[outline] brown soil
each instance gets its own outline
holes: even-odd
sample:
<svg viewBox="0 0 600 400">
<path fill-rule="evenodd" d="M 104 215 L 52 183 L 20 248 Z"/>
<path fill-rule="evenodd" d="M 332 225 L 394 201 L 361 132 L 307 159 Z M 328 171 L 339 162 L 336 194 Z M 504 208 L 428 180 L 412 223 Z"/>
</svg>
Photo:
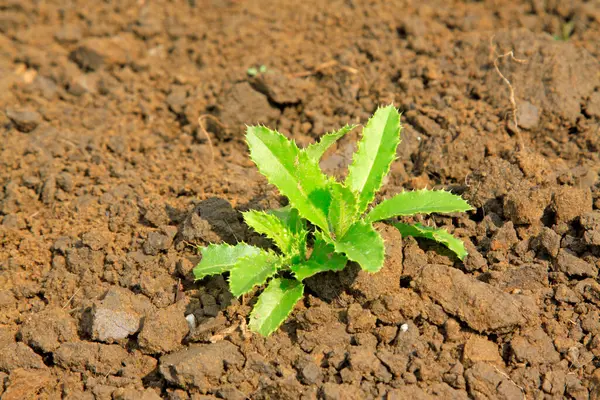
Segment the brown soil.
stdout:
<svg viewBox="0 0 600 400">
<path fill-rule="evenodd" d="M 600 3 L 593 1 L 364 1 L 136 0 L 89 2 L 3 0 L 0 7 L 0 395 L 4 399 L 51 398 L 86 399 L 367 399 L 467 399 L 600 399 L 600 40 Z M 353 269 L 311 280 L 307 297 L 280 331 L 266 339 L 246 332 L 244 323 L 252 303 L 250 298 L 233 299 L 222 276 L 194 284 L 191 271 L 199 257 L 194 245 L 222 241 L 261 241 L 241 223 L 239 210 L 277 206 L 281 200 L 249 161 L 243 138 L 244 124 L 266 123 L 304 144 L 345 123 L 365 121 L 378 105 L 393 102 L 403 111 L 403 140 L 384 195 L 419 187 L 446 187 L 470 200 L 478 209 L 466 215 L 426 218 L 465 239 L 471 254 L 462 264 L 439 245 L 400 236 L 384 226 L 379 227 L 388 240 L 389 263 L 382 273 L 370 276 Z M 329 172 L 341 174 L 356 135 L 343 140 L 322 166 Z M 513 123 L 509 89 L 493 67 L 496 56 L 513 50 L 518 63 L 509 57 L 498 59 L 498 68 L 513 85 L 519 129 Z M 265 64 L 267 72 L 252 78 L 245 71 Z M 554 38 L 566 27 L 573 27 L 568 41 Z M 191 331 L 185 317 L 196 319 Z M 519 152 L 519 130 L 525 147 Z"/>
</svg>

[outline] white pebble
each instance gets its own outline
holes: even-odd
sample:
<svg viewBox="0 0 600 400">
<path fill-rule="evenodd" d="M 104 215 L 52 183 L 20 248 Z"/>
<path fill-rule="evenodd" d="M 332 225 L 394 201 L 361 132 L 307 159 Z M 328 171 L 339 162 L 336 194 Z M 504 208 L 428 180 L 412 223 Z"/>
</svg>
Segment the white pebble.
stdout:
<svg viewBox="0 0 600 400">
<path fill-rule="evenodd" d="M 409 327 L 409 325 L 405 323 L 401 325 L 400 328 L 401 331 L 404 332 L 408 331 Z"/>
<path fill-rule="evenodd" d="M 190 314 L 185 317 L 185 320 L 186 318 L 190 330 L 191 330 L 195 329 L 196 325 L 196 318 L 194 314 Z"/>
</svg>

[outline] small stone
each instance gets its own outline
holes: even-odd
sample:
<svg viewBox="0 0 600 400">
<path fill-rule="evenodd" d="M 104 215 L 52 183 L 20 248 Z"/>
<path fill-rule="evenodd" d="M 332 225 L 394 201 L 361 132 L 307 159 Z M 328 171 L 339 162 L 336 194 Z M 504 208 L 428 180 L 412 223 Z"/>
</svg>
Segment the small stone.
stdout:
<svg viewBox="0 0 600 400">
<path fill-rule="evenodd" d="M 153 309 L 153 307 L 148 299 L 142 295 L 135 295 L 128 290 L 118 287 L 114 287 L 109 289 L 101 300 L 95 301 L 89 313 L 89 317 L 84 320 L 84 328 L 94 339 L 109 343 L 123 339 L 135 333 L 139 330 L 142 317 Z"/>
<path fill-rule="evenodd" d="M 188 314 L 185 318 L 188 324 L 189 330 L 191 331 L 195 329 L 197 324 L 195 315 L 193 314 Z"/>
<path fill-rule="evenodd" d="M 42 188 L 41 199 L 44 204 L 49 205 L 53 203 L 55 199 L 56 189 L 56 179 L 54 175 L 50 175 L 44 182 Z"/>
<path fill-rule="evenodd" d="M 565 389 L 565 385 L 566 379 L 565 372 L 560 370 L 554 370 L 546 373 L 542 384 L 542 388 L 546 393 L 551 394 L 563 396 Z"/>
<path fill-rule="evenodd" d="M 193 279 L 193 270 L 197 264 L 186 258 L 182 258 L 177 262 L 176 267 L 176 271 L 179 276 L 185 279 Z"/>
<path fill-rule="evenodd" d="M 224 140 L 235 136 L 242 135 L 245 129 L 245 125 L 262 124 L 268 125 L 279 117 L 280 111 L 270 104 L 267 96 L 257 91 L 247 82 L 240 82 L 232 86 L 231 89 L 224 93 L 222 101 L 228 105 L 221 111 L 220 120 L 231 129 L 226 132 L 216 132 L 217 139 Z"/>
<path fill-rule="evenodd" d="M 459 340 L 463 337 L 461 333 L 462 332 L 460 324 L 454 318 L 449 318 L 444 325 L 445 336 L 448 341 L 454 342 Z"/>
<path fill-rule="evenodd" d="M 110 242 L 111 236 L 110 232 L 106 231 L 99 231 L 95 230 L 91 231 L 82 234 L 82 243 L 90 248 L 95 251 L 105 249 L 109 242 Z"/>
<path fill-rule="evenodd" d="M 579 188 L 575 187 L 561 186 L 554 193 L 552 201 L 553 202 L 552 207 L 556 214 L 557 223 L 564 222 L 568 223 L 581 215 L 585 214 L 592 211 L 592 195 L 589 188 Z"/>
<path fill-rule="evenodd" d="M 575 291 L 581 295 L 587 300 L 595 305 L 600 307 L 600 283 L 593 279 L 589 278 L 583 280 L 575 285 Z"/>
<path fill-rule="evenodd" d="M 464 265 L 465 269 L 469 272 L 484 270 L 488 265 L 487 261 L 479 251 L 473 244 L 469 239 L 464 240 L 466 249 L 468 253 L 468 255 L 464 261 Z"/>
<path fill-rule="evenodd" d="M 87 247 L 74 247 L 68 249 L 66 255 L 66 265 L 69 272 L 82 276 L 91 272 L 93 274 L 101 274 L 104 268 L 105 255 L 103 251 L 94 251 Z"/>
<path fill-rule="evenodd" d="M 171 246 L 174 238 L 177 232 L 177 228 L 168 226 L 159 231 L 151 232 L 148 235 L 143 247 L 145 254 L 150 255 L 157 255 L 160 251 L 164 251 L 168 250 Z"/>
<path fill-rule="evenodd" d="M 245 361 L 244 357 L 238 348 L 230 342 L 224 340 L 211 344 L 192 345 L 186 348 L 171 354 L 161 357 L 160 362 L 159 370 L 162 376 L 170 383 L 184 388 L 188 388 L 192 387 L 202 389 L 210 386 L 214 386 L 218 385 L 224 373 L 227 366 L 227 370 L 242 367 Z"/>
<path fill-rule="evenodd" d="M 581 326 L 584 331 L 589 332 L 595 335 L 600 334 L 600 311 L 596 310 L 592 310 L 583 317 L 581 321 Z"/>
<path fill-rule="evenodd" d="M 589 393 L 586 387 L 582 384 L 581 380 L 576 375 L 572 374 L 566 374 L 565 378 L 566 384 L 566 392 L 569 396 L 571 398 L 578 400 L 586 400 L 590 398 Z"/>
<path fill-rule="evenodd" d="M 64 255 L 66 254 L 68 249 L 71 247 L 72 243 L 71 239 L 67 236 L 59 236 L 55 241 L 52 246 L 52 250 L 56 252 Z"/>
<path fill-rule="evenodd" d="M 45 367 L 42 358 L 29 347 L 25 344 L 21 342 L 11 343 L 0 350 L 0 371 L 9 373 L 16 368 L 35 368 L 39 369 Z"/>
<path fill-rule="evenodd" d="M 592 245 L 600 245 L 600 210 L 595 210 L 584 214 L 580 217 L 580 221 L 582 226 L 586 231 L 584 234 L 584 238 L 587 244 Z"/>
<path fill-rule="evenodd" d="M 181 346 L 181 342 L 190 330 L 187 319 L 184 316 L 182 307 L 183 303 L 180 302 L 158 311 L 147 316 L 144 320 L 142 328 L 138 337 L 138 343 L 142 351 L 149 354 L 159 354 L 168 353 L 176 349 Z"/>
<path fill-rule="evenodd" d="M 559 235 L 553 230 L 547 227 L 544 227 L 541 232 L 539 237 L 541 246 L 549 255 L 553 257 L 557 257 L 560 250 L 560 246 L 561 236 Z"/>
<path fill-rule="evenodd" d="M 600 119 L 600 92 L 594 92 L 590 97 L 586 105 L 585 110 L 586 114 L 593 117 Z"/>
<path fill-rule="evenodd" d="M 556 287 L 554 295 L 555 300 L 563 302 L 576 304 L 581 301 L 581 297 L 573 290 L 564 284 L 561 284 Z"/>
<path fill-rule="evenodd" d="M 582 259 L 567 249 L 560 249 L 556 262 L 556 266 L 557 270 L 571 276 L 577 276 L 590 277 L 594 278 L 598 276 L 598 268 Z"/>
<path fill-rule="evenodd" d="M 33 348 L 38 349 L 45 353 L 52 352 L 58 348 L 62 342 L 71 341 L 77 339 L 77 326 L 70 314 L 61 308 L 48 308 L 41 313 L 30 316 L 21 326 L 19 333 L 21 340 Z"/>
<path fill-rule="evenodd" d="M 519 388 L 510 379 L 507 374 L 503 372 L 495 366 L 480 361 L 464 372 L 468 390 L 471 398 L 482 399 L 523 399 L 523 394 Z"/>
<path fill-rule="evenodd" d="M 56 182 L 59 188 L 68 193 L 72 192 L 74 188 L 74 183 L 72 175 L 66 172 L 59 173 L 56 179 Z"/>
<path fill-rule="evenodd" d="M 195 242 L 199 240 L 209 243 L 219 241 L 219 237 L 211 228 L 211 224 L 205 219 L 200 216 L 200 214 L 194 211 L 188 215 L 179 228 L 179 233 L 182 239 L 189 242 Z"/>
<path fill-rule="evenodd" d="M 535 306 L 527 302 L 525 298 L 508 294 L 494 287 L 456 269 L 448 266 L 431 264 L 424 267 L 420 277 L 415 281 L 416 287 L 421 293 L 426 295 L 442 306 L 448 314 L 458 317 L 473 329 L 479 332 L 494 333 L 509 332 L 519 326 L 524 326 L 529 318 L 539 313 Z"/>
<path fill-rule="evenodd" d="M 540 117 L 538 108 L 532 104 L 526 101 L 521 101 L 517 109 L 517 113 L 518 123 L 520 127 L 527 130 L 534 129 L 539 123 Z"/>
<path fill-rule="evenodd" d="M 376 323 L 377 318 L 368 310 L 364 309 L 358 304 L 354 303 L 349 307 L 347 312 L 348 322 L 348 327 L 347 329 L 349 333 L 367 332 L 374 328 Z"/>
<path fill-rule="evenodd" d="M 135 56 L 137 46 L 133 35 L 120 35 L 108 38 L 102 37 L 93 37 L 83 40 L 77 48 L 70 54 L 70 58 L 84 71 L 94 71 L 99 69 L 104 66 L 124 65 Z"/>
<path fill-rule="evenodd" d="M 7 117 L 13 122 L 18 130 L 24 133 L 28 133 L 32 131 L 41 123 L 42 119 L 41 115 L 37 112 L 32 110 L 19 110 L 7 109 L 6 112 Z"/>
<path fill-rule="evenodd" d="M 21 215 L 17 214 L 9 214 L 4 216 L 2 220 L 2 226 L 3 226 L 9 229 L 23 229 L 27 227 L 26 223 L 24 219 Z"/>
<path fill-rule="evenodd" d="M 361 376 L 365 378 L 372 376 L 380 376 L 383 380 L 387 380 L 387 374 L 389 374 L 379 359 L 375 355 L 373 350 L 368 348 L 365 346 L 357 346 L 349 349 L 348 362 L 350 371 L 355 373 L 360 378 Z M 388 379 L 392 379 L 390 375 Z"/>
<path fill-rule="evenodd" d="M 15 308 L 17 301 L 14 295 L 11 290 L 5 289 L 7 290 L 0 290 L 0 310 L 4 308 L 5 309 Z"/>
<path fill-rule="evenodd" d="M 490 243 L 490 251 L 500 251 L 505 252 L 509 250 L 518 243 L 518 239 L 516 231 L 512 222 L 508 221 L 493 234 L 492 239 Z"/>
<path fill-rule="evenodd" d="M 266 95 L 274 104 L 286 105 L 299 103 L 303 98 L 308 85 L 306 80 L 291 78 L 286 75 L 274 70 L 269 70 L 268 73 L 258 75 L 251 81 L 251 85 L 258 91 Z"/>
<path fill-rule="evenodd" d="M 321 368 L 312 362 L 305 362 L 300 368 L 300 376 L 303 383 L 309 385 L 313 385 L 317 383 L 322 380 Z"/>
<path fill-rule="evenodd" d="M 551 198 L 551 194 L 548 190 L 535 188 L 518 188 L 508 193 L 505 197 L 503 205 L 505 216 L 511 219 L 513 223 L 518 225 L 525 224 L 538 224 L 542 217 L 546 208 L 550 202 Z"/>
<path fill-rule="evenodd" d="M 498 345 L 488 340 L 485 337 L 474 335 L 469 338 L 465 344 L 463 352 L 463 364 L 467 367 L 479 362 L 484 362 L 494 364 L 502 364 L 503 361 L 499 352 Z"/>
<path fill-rule="evenodd" d="M 170 220 L 167 210 L 164 204 L 155 203 L 153 202 L 148 205 L 145 209 L 144 215 L 144 219 L 154 227 L 158 228 L 165 225 L 169 224 Z"/>
<path fill-rule="evenodd" d="M 513 338 L 510 343 L 513 355 L 516 362 L 525 362 L 530 365 L 543 364 L 552 364 L 560 361 L 560 355 L 555 349 L 551 338 L 540 328 L 535 328 Z"/>
<path fill-rule="evenodd" d="M 34 82 L 36 87 L 37 87 L 43 97 L 47 100 L 53 100 L 58 90 L 58 86 L 56 84 L 53 80 L 43 76 L 37 75 Z"/>
<path fill-rule="evenodd" d="M 171 93 L 167 96 L 166 101 L 171 111 L 177 114 L 181 114 L 185 105 L 187 94 L 185 87 L 177 86 L 171 89 Z"/>
<path fill-rule="evenodd" d="M 396 354 L 395 352 L 385 349 L 379 349 L 376 354 L 379 359 L 389 370 L 395 377 L 399 377 L 405 372 L 409 361 L 409 356 L 402 354 Z M 346 360 L 344 359 L 342 362 Z"/>
<path fill-rule="evenodd" d="M 81 74 L 71 79 L 68 85 L 68 92 L 73 95 L 78 97 L 83 95 L 87 93 L 95 93 L 97 90 L 97 77 L 94 75 L 85 74 Z"/>
<path fill-rule="evenodd" d="M 75 372 L 82 373 L 88 371 L 97 374 L 103 375 L 114 374 L 121 370 L 129 355 L 125 349 L 118 345 L 112 345 L 89 342 L 67 342 L 62 344 L 54 353 L 54 361 L 57 365 Z"/>
<path fill-rule="evenodd" d="M 35 191 L 38 191 L 41 184 L 41 181 L 39 177 L 32 175 L 25 175 L 27 176 L 23 176 L 22 180 L 24 186 Z"/>
<path fill-rule="evenodd" d="M 395 326 L 393 326 L 384 325 L 379 327 L 376 330 L 376 334 L 379 341 L 383 343 L 390 344 L 396 337 L 398 332 L 398 328 Z"/>
<path fill-rule="evenodd" d="M 18 368 L 11 373 L 9 378 L 6 383 L 6 391 L 2 393 L 3 382 L 0 382 L 0 392 L 3 400 L 17 400 L 41 398 L 38 397 L 40 389 L 51 386 L 51 374 L 45 370 L 33 370 Z"/>
</svg>

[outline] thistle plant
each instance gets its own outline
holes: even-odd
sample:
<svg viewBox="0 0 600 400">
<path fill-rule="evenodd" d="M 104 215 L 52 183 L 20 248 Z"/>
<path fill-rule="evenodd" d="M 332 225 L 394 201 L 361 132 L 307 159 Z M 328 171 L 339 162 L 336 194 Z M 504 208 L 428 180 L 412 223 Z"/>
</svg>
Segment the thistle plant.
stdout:
<svg viewBox="0 0 600 400">
<path fill-rule="evenodd" d="M 419 214 L 464 212 L 473 208 L 459 196 L 443 190 L 404 191 L 370 208 L 396 156 L 396 149 L 400 142 L 400 114 L 392 105 L 376 110 L 364 128 L 346 178 L 342 183 L 323 173 L 319 166 L 320 159 L 329 147 L 355 127 L 346 125 L 339 130 L 322 136 L 319 141 L 302 149 L 281 134 L 262 126 L 248 126 L 246 138 L 251 158 L 261 173 L 290 201 L 287 207 L 266 211 L 249 211 L 243 213 L 245 223 L 271 240 L 278 250 L 264 249 L 244 243 L 234 245 L 214 244 L 201 248 L 202 258 L 194 270 L 195 279 L 199 280 L 207 276 L 229 272 L 229 289 L 235 297 L 251 292 L 254 287 L 266 285 L 250 315 L 249 328 L 265 336 L 270 335 L 284 322 L 304 293 L 303 280 L 321 272 L 343 270 L 349 260 L 357 263 L 365 272 L 374 273 L 383 268 L 385 256 L 384 240 L 372 225 L 377 221 L 391 220 L 395 217 Z M 445 245 L 462 260 L 467 254 L 463 242 L 444 230 L 417 224 L 411 225 L 392 221 L 401 234 L 432 239 Z"/>
</svg>

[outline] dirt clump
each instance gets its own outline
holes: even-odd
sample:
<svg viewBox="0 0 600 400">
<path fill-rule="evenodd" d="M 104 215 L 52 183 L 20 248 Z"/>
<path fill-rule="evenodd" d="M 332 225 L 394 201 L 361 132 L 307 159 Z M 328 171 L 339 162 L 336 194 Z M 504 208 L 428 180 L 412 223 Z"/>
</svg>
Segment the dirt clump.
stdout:
<svg viewBox="0 0 600 400">
<path fill-rule="evenodd" d="M 67 7 L 52 2 L 10 1 L 0 7 L 0 392 L 1 398 L 138 399 L 334 399 L 599 398 L 600 314 L 600 139 L 599 10 L 594 2 L 424 2 L 399 6 L 393 2 L 189 1 L 76 2 Z M 464 240 L 469 254 L 462 262 L 442 245 L 401 235 L 387 223 L 376 224 L 386 244 L 386 264 L 379 274 L 368 274 L 351 262 L 343 272 L 321 274 L 306 280 L 305 297 L 278 331 L 266 339 L 249 332 L 247 324 L 253 297 L 232 298 L 225 274 L 195 282 L 192 271 L 200 258 L 197 247 L 211 243 L 249 243 L 268 248 L 273 244 L 244 225 L 241 211 L 281 207 L 287 203 L 250 162 L 243 136 L 247 125 L 265 124 L 304 146 L 344 124 L 364 124 L 378 106 L 392 103 L 402 111 L 402 142 L 378 202 L 404 190 L 442 188 L 462 196 L 476 208 L 473 212 L 402 219 L 445 229 Z M 360 125 L 331 148 L 320 163 L 323 170 L 343 180 L 360 134 Z M 514 88 L 514 107 L 508 87 L 493 62 Z M 517 60 L 499 55 L 512 51 Z"/>
</svg>

